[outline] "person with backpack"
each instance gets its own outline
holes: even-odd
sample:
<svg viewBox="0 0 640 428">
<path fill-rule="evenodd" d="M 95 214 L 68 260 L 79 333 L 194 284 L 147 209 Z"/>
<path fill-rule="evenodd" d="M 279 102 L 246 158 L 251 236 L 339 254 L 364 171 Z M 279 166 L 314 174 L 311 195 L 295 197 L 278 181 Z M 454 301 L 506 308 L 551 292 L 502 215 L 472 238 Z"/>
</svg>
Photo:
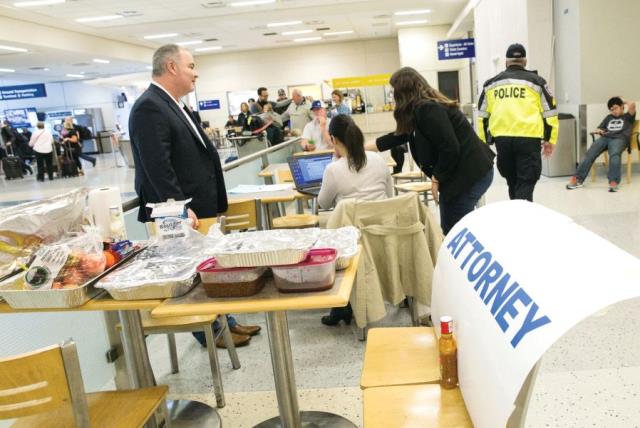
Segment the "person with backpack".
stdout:
<svg viewBox="0 0 640 428">
<path fill-rule="evenodd" d="M 78 136 L 78 146 L 74 146 L 74 151 L 77 151 L 77 156 L 79 159 L 83 159 L 91 163 L 95 167 L 97 160 L 95 157 L 82 153 L 82 142 L 86 140 L 91 140 L 93 137 L 90 130 L 88 128 L 78 124 L 74 124 L 72 116 L 65 117 L 64 129 L 69 129 L 69 126 L 73 128 L 76 132 Z M 79 171 L 81 168 L 79 165 Z"/>
</svg>

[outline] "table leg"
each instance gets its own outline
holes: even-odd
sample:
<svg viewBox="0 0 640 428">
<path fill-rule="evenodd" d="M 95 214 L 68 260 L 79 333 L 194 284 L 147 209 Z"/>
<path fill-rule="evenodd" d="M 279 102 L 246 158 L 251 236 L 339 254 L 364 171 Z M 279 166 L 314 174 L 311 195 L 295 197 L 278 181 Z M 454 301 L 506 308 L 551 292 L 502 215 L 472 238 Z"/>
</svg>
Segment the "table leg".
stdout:
<svg viewBox="0 0 640 428">
<path fill-rule="evenodd" d="M 129 374 L 131 388 L 142 388 L 156 385 L 147 350 L 140 313 L 137 309 L 129 311 L 118 311 L 122 330 L 122 339 L 125 357 Z M 204 403 L 187 400 L 167 400 L 170 418 L 170 427 L 175 428 L 189 428 L 205 426 L 212 428 L 221 428 L 221 420 L 215 409 Z M 158 428 L 157 418 L 151 418 L 144 427 L 149 428 Z"/>
<path fill-rule="evenodd" d="M 310 427 L 319 428 L 323 427 L 342 428 L 355 428 L 354 424 L 341 416 L 325 412 L 299 412 L 298 400 L 288 326 L 286 311 L 266 312 L 267 327 L 275 382 L 276 393 L 280 416 L 268 420 L 258 424 L 253 428 L 293 428 Z"/>
</svg>

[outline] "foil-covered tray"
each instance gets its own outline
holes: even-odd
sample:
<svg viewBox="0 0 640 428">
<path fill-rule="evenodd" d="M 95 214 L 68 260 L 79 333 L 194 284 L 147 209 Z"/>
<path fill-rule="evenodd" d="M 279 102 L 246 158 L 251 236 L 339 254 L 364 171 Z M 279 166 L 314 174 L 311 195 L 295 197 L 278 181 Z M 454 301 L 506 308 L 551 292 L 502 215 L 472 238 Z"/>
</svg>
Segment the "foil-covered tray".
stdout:
<svg viewBox="0 0 640 428">
<path fill-rule="evenodd" d="M 321 230 L 315 227 L 308 229 L 288 229 L 248 232 L 225 235 L 212 250 L 214 256 L 220 266 L 225 268 L 287 265 L 299 263 L 304 260 L 308 252 L 317 240 Z"/>
<path fill-rule="evenodd" d="M 95 284 L 111 272 L 125 264 L 136 254 L 130 254 L 119 262 L 96 277 L 77 288 L 67 289 L 29 290 L 22 289 L 22 284 L 26 271 L 7 279 L 0 283 L 0 295 L 6 302 L 11 307 L 15 309 L 38 309 L 61 308 L 71 308 L 83 305 L 104 291 L 95 288 Z"/>
<path fill-rule="evenodd" d="M 206 248 L 210 245 L 210 240 L 196 232 L 186 237 L 157 241 L 148 245 L 145 251 L 128 264 L 97 283 L 96 287 L 106 290 L 115 300 L 135 300 L 168 298 L 177 297 L 186 293 L 194 286 L 197 275 L 196 269 L 198 265 L 206 256 Z"/>
<path fill-rule="evenodd" d="M 358 252 L 358 243 L 360 236 L 360 231 L 355 227 L 351 226 L 348 226 L 336 229 L 322 229 L 318 239 L 312 248 L 335 248 L 337 251 L 336 270 L 342 270 L 348 268 L 351 262 Z"/>
</svg>

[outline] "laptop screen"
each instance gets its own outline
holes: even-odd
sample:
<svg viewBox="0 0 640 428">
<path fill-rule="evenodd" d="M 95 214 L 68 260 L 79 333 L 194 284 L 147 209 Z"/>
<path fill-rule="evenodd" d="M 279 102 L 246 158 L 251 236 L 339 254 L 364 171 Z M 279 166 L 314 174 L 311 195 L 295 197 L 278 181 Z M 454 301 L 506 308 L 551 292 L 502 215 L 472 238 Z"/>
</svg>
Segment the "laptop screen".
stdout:
<svg viewBox="0 0 640 428">
<path fill-rule="evenodd" d="M 322 154 L 294 157 L 289 159 L 289 164 L 296 187 L 303 188 L 320 185 L 323 177 L 324 171 L 327 165 L 333 161 L 333 153 Z"/>
</svg>

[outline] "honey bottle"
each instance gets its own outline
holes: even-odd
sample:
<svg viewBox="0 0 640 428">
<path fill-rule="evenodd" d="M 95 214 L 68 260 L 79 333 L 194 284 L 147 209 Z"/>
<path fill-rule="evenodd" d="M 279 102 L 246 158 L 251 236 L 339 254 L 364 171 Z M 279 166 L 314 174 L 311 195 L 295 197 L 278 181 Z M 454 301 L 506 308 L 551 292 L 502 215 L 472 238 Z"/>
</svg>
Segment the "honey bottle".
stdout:
<svg viewBox="0 0 640 428">
<path fill-rule="evenodd" d="M 441 335 L 439 339 L 439 347 L 440 367 L 441 379 L 440 383 L 442 388 L 447 389 L 452 389 L 457 387 L 458 383 L 457 360 L 457 345 L 454 337 L 453 336 L 453 321 L 451 316 L 442 316 L 440 319 L 441 331 Z"/>
</svg>

